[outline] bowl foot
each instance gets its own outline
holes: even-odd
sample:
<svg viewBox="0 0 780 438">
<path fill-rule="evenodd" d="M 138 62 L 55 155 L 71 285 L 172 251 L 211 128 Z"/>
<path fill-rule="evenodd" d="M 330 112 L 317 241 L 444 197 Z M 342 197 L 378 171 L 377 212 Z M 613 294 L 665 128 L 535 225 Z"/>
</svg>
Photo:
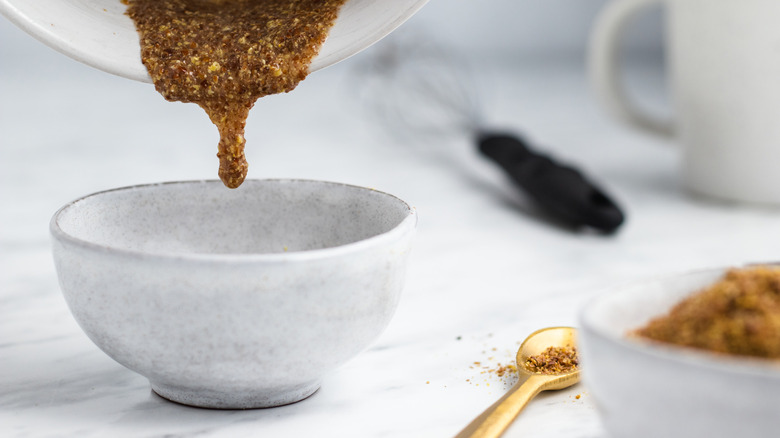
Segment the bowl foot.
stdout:
<svg viewBox="0 0 780 438">
<path fill-rule="evenodd" d="M 283 388 L 249 389 L 223 392 L 204 388 L 191 388 L 162 384 L 150 381 L 152 389 L 159 396 L 170 401 L 185 405 L 204 408 L 219 409 L 245 409 L 266 408 L 286 405 L 300 401 L 310 396 L 319 389 L 320 385 L 319 381 L 289 386 Z"/>
</svg>

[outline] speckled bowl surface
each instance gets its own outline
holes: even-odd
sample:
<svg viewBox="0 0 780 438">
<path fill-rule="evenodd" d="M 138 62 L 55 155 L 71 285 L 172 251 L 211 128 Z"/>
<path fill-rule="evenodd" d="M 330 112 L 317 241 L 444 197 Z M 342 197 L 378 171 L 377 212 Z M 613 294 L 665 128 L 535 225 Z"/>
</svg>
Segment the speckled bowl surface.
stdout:
<svg viewBox="0 0 780 438">
<path fill-rule="evenodd" d="M 726 269 L 712 269 L 671 276 L 629 285 L 605 293 L 587 305 L 580 314 L 583 381 L 596 401 L 605 427 L 611 437 L 653 438 L 728 437 L 778 437 L 780 427 L 780 363 L 767 360 L 720 355 L 681 347 L 662 345 L 628 337 L 629 332 L 645 325 L 650 319 L 665 314 L 672 306 L 686 297 L 717 281 Z"/>
<path fill-rule="evenodd" d="M 399 301 L 417 213 L 399 198 L 378 191 L 342 184 L 300 180 L 248 180 L 237 190 L 228 190 L 218 181 L 169 183 L 122 188 L 90 195 L 62 207 L 51 220 L 54 259 L 62 291 L 74 317 L 95 344 L 119 363 L 148 378 L 154 391 L 165 398 L 189 405 L 216 408 L 250 408 L 283 405 L 303 399 L 318 389 L 322 376 L 366 348 L 387 326 Z"/>
</svg>

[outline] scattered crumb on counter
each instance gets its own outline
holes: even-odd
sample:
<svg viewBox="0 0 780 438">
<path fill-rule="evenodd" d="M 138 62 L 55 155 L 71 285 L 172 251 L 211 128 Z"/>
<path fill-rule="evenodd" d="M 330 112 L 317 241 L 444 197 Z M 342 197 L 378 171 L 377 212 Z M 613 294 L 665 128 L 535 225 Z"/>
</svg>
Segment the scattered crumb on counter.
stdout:
<svg viewBox="0 0 780 438">
<path fill-rule="evenodd" d="M 480 354 L 484 357 L 474 361 L 467 367 L 475 374 L 463 380 L 471 385 L 485 387 L 492 389 L 498 384 L 504 390 L 508 389 L 514 385 L 518 380 L 517 371 L 517 367 L 515 363 L 516 349 L 510 348 L 500 350 L 496 347 L 486 345 L 481 349 Z M 486 335 L 487 338 L 493 338 L 493 333 Z M 463 339 L 460 335 L 457 340 Z M 520 342 L 516 343 L 519 347 Z"/>
</svg>

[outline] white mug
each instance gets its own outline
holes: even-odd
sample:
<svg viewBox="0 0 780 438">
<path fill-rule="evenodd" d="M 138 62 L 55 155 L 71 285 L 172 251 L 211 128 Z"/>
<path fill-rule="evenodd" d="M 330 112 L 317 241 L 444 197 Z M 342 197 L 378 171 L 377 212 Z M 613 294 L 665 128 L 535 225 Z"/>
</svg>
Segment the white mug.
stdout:
<svg viewBox="0 0 780 438">
<path fill-rule="evenodd" d="M 590 77 L 598 96 L 607 108 L 622 121 L 640 129 L 676 139 L 682 146 L 685 185 L 693 192 L 728 200 L 768 204 L 780 204 L 780 0 L 613 0 L 601 13 L 592 34 L 589 51 Z M 655 4 L 663 4 L 667 19 L 666 38 L 673 116 L 671 121 L 664 121 L 651 116 L 632 104 L 621 87 L 618 71 L 620 41 L 624 30 L 634 16 Z"/>
</svg>

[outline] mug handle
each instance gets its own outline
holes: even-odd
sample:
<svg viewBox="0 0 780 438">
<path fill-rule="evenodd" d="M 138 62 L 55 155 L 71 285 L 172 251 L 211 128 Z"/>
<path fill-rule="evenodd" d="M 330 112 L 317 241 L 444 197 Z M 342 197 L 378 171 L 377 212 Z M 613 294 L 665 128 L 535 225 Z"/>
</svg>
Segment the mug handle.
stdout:
<svg viewBox="0 0 780 438">
<path fill-rule="evenodd" d="M 629 125 L 662 137 L 672 137 L 674 133 L 674 127 L 672 122 L 654 116 L 640 109 L 631 102 L 624 90 L 620 78 L 619 63 L 620 45 L 626 26 L 631 19 L 653 4 L 660 3 L 664 0 L 613 0 L 598 16 L 589 42 L 588 59 L 588 68 L 591 85 L 602 104 L 618 119 Z"/>
</svg>

